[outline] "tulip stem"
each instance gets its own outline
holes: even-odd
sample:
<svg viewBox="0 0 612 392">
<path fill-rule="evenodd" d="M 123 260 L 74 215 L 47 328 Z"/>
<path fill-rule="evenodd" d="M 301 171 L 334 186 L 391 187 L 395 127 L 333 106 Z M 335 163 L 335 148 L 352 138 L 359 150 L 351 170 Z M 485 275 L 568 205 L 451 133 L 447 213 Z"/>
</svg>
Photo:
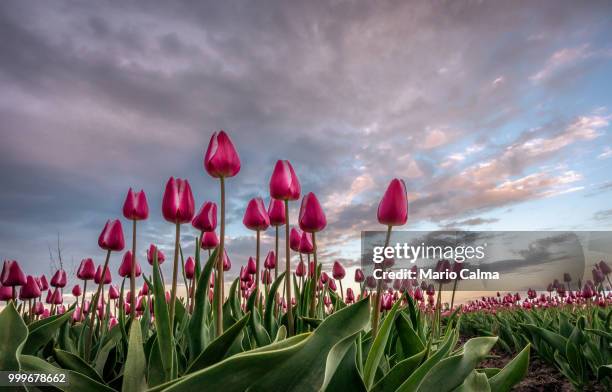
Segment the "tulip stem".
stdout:
<svg viewBox="0 0 612 392">
<path fill-rule="evenodd" d="M 88 337 L 85 343 L 84 351 L 86 363 L 89 359 L 92 342 L 95 316 L 98 303 L 99 296 L 103 289 L 105 278 L 106 272 L 110 258 L 111 250 L 109 249 L 107 253 L 104 265 L 100 278 L 96 292 L 89 307 L 90 319 Z"/>
<path fill-rule="evenodd" d="M 175 239 L 175 245 L 174 258 L 173 273 L 171 293 L 170 299 L 169 310 L 169 316 L 170 320 L 171 330 L 174 331 L 174 326 L 175 304 L 177 283 L 178 267 L 179 248 L 180 234 L 180 223 L 176 222 Z"/>
<path fill-rule="evenodd" d="M 256 230 L 256 281 L 255 286 L 258 291 L 257 298 L 256 296 L 255 306 L 258 306 L 259 302 L 260 295 L 259 291 L 260 283 L 260 230 Z"/>
<path fill-rule="evenodd" d="M 79 312 L 79 320 L 81 321 L 83 320 L 84 304 L 85 298 L 86 296 L 87 280 L 84 280 L 83 292 L 81 302 L 81 306 Z"/>
<path fill-rule="evenodd" d="M 339 283 L 341 295 L 342 300 L 344 303 L 344 293 L 342 285 L 342 279 L 339 279 L 338 281 Z"/>
<path fill-rule="evenodd" d="M 276 257 L 275 264 L 275 281 L 278 277 L 278 257 L 279 235 L 279 225 L 275 226 L 275 259 Z"/>
<path fill-rule="evenodd" d="M 372 318 L 372 337 L 375 338 L 377 334 L 378 330 L 378 326 L 380 318 L 380 311 L 382 292 L 382 287 L 383 279 L 378 279 L 377 282 L 376 291 L 374 299 L 374 306 Z M 387 230 L 384 248 L 385 248 L 389 245 L 392 228 L 390 224 L 387 229 Z M 384 264 L 380 266 L 384 269 Z"/>
<path fill-rule="evenodd" d="M 291 275 L 290 254 L 290 243 L 289 220 L 289 205 L 288 200 L 284 200 L 286 220 L 285 224 L 286 228 L 285 232 L 286 238 L 286 263 L 285 284 L 286 294 L 287 312 L 288 332 L 288 336 L 293 336 L 294 330 L 294 324 L 292 307 L 291 298 L 291 283 L 290 279 Z"/>
<path fill-rule="evenodd" d="M 311 305 L 310 309 L 311 317 L 315 317 L 315 306 L 316 292 L 316 288 L 318 284 L 319 278 L 317 271 L 318 262 L 317 257 L 316 232 L 313 232 L 311 236 L 312 237 L 313 251 L 313 284 L 314 288 L 311 300 Z M 310 265 L 310 260 L 308 260 L 308 261 Z"/>
<path fill-rule="evenodd" d="M 217 281 L 215 286 L 216 306 L 217 306 L 216 313 L 216 336 L 222 335 L 223 331 L 223 309 L 224 289 L 223 285 L 224 279 L 223 275 L 224 271 L 223 268 L 224 248 L 225 226 L 225 185 L 224 178 L 220 176 L 220 231 L 219 250 L 217 256 Z"/>
<path fill-rule="evenodd" d="M 130 310 L 130 318 L 133 320 L 135 317 L 136 304 L 135 303 L 135 286 L 136 288 L 135 280 L 136 258 L 136 219 L 133 219 L 133 223 L 132 250 L 132 256 L 130 278 L 130 301 L 131 305 Z"/>
</svg>

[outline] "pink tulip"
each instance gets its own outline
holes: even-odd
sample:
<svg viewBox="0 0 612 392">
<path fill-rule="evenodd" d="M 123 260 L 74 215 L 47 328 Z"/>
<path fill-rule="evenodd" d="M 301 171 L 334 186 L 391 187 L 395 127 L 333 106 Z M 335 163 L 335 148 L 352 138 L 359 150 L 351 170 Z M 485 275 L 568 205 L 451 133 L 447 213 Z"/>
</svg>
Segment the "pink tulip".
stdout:
<svg viewBox="0 0 612 392">
<path fill-rule="evenodd" d="M 99 284 L 102 279 L 102 266 L 98 266 L 94 279 L 95 283 Z M 108 284 L 112 282 L 111 274 L 109 268 L 106 268 L 104 276 L 104 284 Z"/>
<path fill-rule="evenodd" d="M 0 283 L 4 286 L 10 286 L 12 287 L 25 285 L 27 281 L 26 277 L 20 267 L 18 262 L 13 260 L 14 261 L 4 261 L 3 267 L 0 276 Z"/>
<path fill-rule="evenodd" d="M 215 230 L 217 226 L 217 205 L 213 202 L 208 201 L 203 204 L 200 209 L 197 215 L 193 218 L 192 222 L 192 226 L 197 229 L 203 232 L 211 232 Z"/>
<path fill-rule="evenodd" d="M 39 297 L 41 295 L 41 291 L 38 285 L 33 277 L 28 275 L 26 280 L 26 284 L 22 286 L 20 290 L 19 297 L 22 300 L 30 299 Z"/>
<path fill-rule="evenodd" d="M 0 285 L 0 300 L 3 301 L 9 301 L 13 299 L 13 288 L 10 286 L 4 286 Z"/>
<path fill-rule="evenodd" d="M 139 292 L 139 295 L 143 296 L 143 295 L 145 296 L 149 294 L 149 288 L 146 282 L 145 282 Z"/>
<path fill-rule="evenodd" d="M 270 190 L 270 194 L 272 198 L 280 200 L 295 200 L 299 199 L 301 192 L 301 186 L 292 166 L 288 160 L 278 160 L 276 164 L 271 177 L 269 186 Z"/>
<path fill-rule="evenodd" d="M 229 271 L 231 268 L 231 261 L 228 256 L 226 250 L 224 249 L 223 268 L 224 271 Z"/>
<path fill-rule="evenodd" d="M 149 210 L 147 201 L 146 196 L 143 190 L 134 194 L 132 188 L 129 188 L 123 207 L 123 214 L 126 219 L 133 220 L 143 220 L 148 218 Z"/>
<path fill-rule="evenodd" d="M 329 279 L 328 282 L 328 286 L 332 291 L 336 291 L 337 289 L 337 287 L 335 281 L 333 279 Z"/>
<path fill-rule="evenodd" d="M 357 268 L 355 271 L 355 276 L 354 278 L 355 282 L 360 283 L 364 281 L 365 279 L 364 275 L 361 269 Z"/>
<path fill-rule="evenodd" d="M 56 305 L 60 304 L 63 302 L 63 298 L 61 293 L 59 289 L 57 288 L 54 289 L 51 299 L 52 303 Z"/>
<path fill-rule="evenodd" d="M 601 260 L 598 265 L 600 270 L 601 270 L 604 275 L 609 275 L 611 272 L 612 274 L 612 270 L 610 267 L 605 261 Z"/>
<path fill-rule="evenodd" d="M 186 261 L 184 266 L 185 270 L 185 274 L 187 279 L 191 280 L 194 278 L 195 272 L 195 263 L 194 259 L 190 256 Z"/>
<path fill-rule="evenodd" d="M 54 287 L 58 287 L 62 288 L 66 286 L 67 280 L 66 272 L 65 271 L 60 269 L 56 271 L 51 280 L 50 284 Z"/>
<path fill-rule="evenodd" d="M 255 274 L 257 271 L 256 264 L 255 260 L 251 257 L 249 257 L 246 269 L 249 274 Z"/>
<path fill-rule="evenodd" d="M 329 279 L 329 277 L 327 273 L 326 272 L 322 272 L 320 278 L 321 283 L 325 284 Z"/>
<path fill-rule="evenodd" d="M 263 271 L 262 278 L 262 283 L 266 285 L 271 283 L 272 281 L 270 273 L 270 270 L 266 269 Z"/>
<path fill-rule="evenodd" d="M 114 328 L 114 327 L 118 325 L 118 320 L 114 317 L 110 317 L 109 322 L 109 330 Z"/>
<path fill-rule="evenodd" d="M 245 211 L 243 219 L 243 224 L 249 229 L 258 231 L 265 230 L 269 227 L 270 223 L 269 218 L 262 199 L 258 197 L 250 200 Z"/>
<path fill-rule="evenodd" d="M 93 261 L 90 257 L 82 260 L 79 267 L 77 271 L 77 277 L 82 280 L 90 280 L 94 279 L 95 273 L 95 266 Z M 45 288 L 41 288 L 42 290 L 47 289 Z M 40 278 L 42 282 L 42 279 L 44 276 Z"/>
<path fill-rule="evenodd" d="M 125 245 L 124 240 L 123 232 L 121 222 L 118 220 L 108 220 L 105 225 L 99 237 L 98 241 L 98 245 L 103 249 L 110 251 L 119 251 L 123 250 Z"/>
<path fill-rule="evenodd" d="M 221 131 L 213 133 L 204 157 L 204 166 L 209 175 L 216 178 L 222 178 L 233 177 L 240 171 L 241 163 L 237 152 L 229 136 L 222 130 Z"/>
<path fill-rule="evenodd" d="M 162 212 L 165 219 L 170 222 L 180 224 L 190 222 L 194 215 L 194 198 L 188 181 L 184 179 L 170 177 L 166 185 L 162 203 Z"/>
<path fill-rule="evenodd" d="M 219 240 L 215 232 L 213 231 L 209 231 L 211 232 L 204 232 L 202 236 L 201 243 L 200 245 L 202 249 L 207 250 L 211 250 L 216 248 L 219 244 Z"/>
<path fill-rule="evenodd" d="M 119 268 L 118 273 L 121 277 L 127 277 L 131 276 L 132 264 L 132 253 L 129 249 L 124 255 L 122 262 Z M 139 276 L 143 273 L 140 265 L 136 259 L 135 270 L 135 276 Z"/>
<path fill-rule="evenodd" d="M 295 252 L 300 252 L 300 244 L 302 236 L 302 234 L 299 229 L 295 228 L 291 228 L 290 235 L 290 248 Z"/>
<path fill-rule="evenodd" d="M 332 268 L 332 275 L 334 279 L 342 280 L 345 276 L 345 270 L 343 266 L 337 261 L 335 261 Z"/>
<path fill-rule="evenodd" d="M 109 288 L 109 298 L 113 300 L 114 300 L 118 299 L 120 294 L 117 288 L 113 285 L 112 284 Z"/>
<path fill-rule="evenodd" d="M 408 212 L 408 208 L 407 193 L 405 183 L 399 179 L 393 179 L 389 185 L 384 195 L 379 204 L 377 215 L 379 223 L 389 226 L 399 226 L 403 225 L 407 222 Z"/>
<path fill-rule="evenodd" d="M 165 254 L 154 245 L 152 243 L 147 251 L 147 260 L 150 265 L 153 265 L 154 257 L 155 253 L 157 256 L 157 261 L 160 266 L 165 260 Z"/>
<path fill-rule="evenodd" d="M 299 246 L 299 252 L 303 254 L 312 254 L 314 251 L 314 247 L 312 241 L 312 235 L 305 231 L 303 232 L 302 233 L 301 238 Z"/>
<path fill-rule="evenodd" d="M 327 224 L 325 215 L 321 207 L 319 202 L 314 193 L 310 192 L 303 198 L 299 215 L 299 224 L 301 229 L 306 232 L 313 233 L 323 230 Z"/>
<path fill-rule="evenodd" d="M 346 292 L 346 301 L 347 303 L 351 303 L 354 302 L 355 298 L 353 290 L 349 287 Z"/>
<path fill-rule="evenodd" d="M 248 282 L 250 279 L 250 275 L 247 269 L 243 267 L 241 267 L 240 270 L 240 280 L 243 282 Z"/>
<path fill-rule="evenodd" d="M 264 267 L 267 269 L 274 269 L 276 266 L 276 259 L 274 251 L 270 250 L 268 253 L 264 263 Z"/>
<path fill-rule="evenodd" d="M 47 290 L 49 286 L 47 280 L 46 276 L 44 274 L 40 276 L 39 283 L 39 287 L 41 290 L 42 291 Z M 93 279 L 93 275 L 92 273 L 92 278 L 90 279 Z"/>
<path fill-rule="evenodd" d="M 41 319 L 45 319 L 49 317 L 50 315 L 50 310 L 45 308 L 40 316 Z"/>
<path fill-rule="evenodd" d="M 306 275 L 306 266 L 304 262 L 302 261 L 300 261 L 297 266 L 296 271 L 296 276 L 301 277 L 302 277 Z"/>
<path fill-rule="evenodd" d="M 72 295 L 76 297 L 79 297 L 81 294 L 81 289 L 80 285 L 76 284 L 78 285 L 74 285 L 72 289 Z"/>
<path fill-rule="evenodd" d="M 71 318 L 74 324 L 75 323 L 83 321 L 84 317 L 82 311 L 81 313 L 81 308 L 80 306 L 76 306 L 75 310 L 72 314 Z"/>
<path fill-rule="evenodd" d="M 271 226 L 279 226 L 284 225 L 286 221 L 285 210 L 284 204 L 282 200 L 271 198 L 269 203 L 268 210 L 268 214 L 270 221 Z"/>
</svg>

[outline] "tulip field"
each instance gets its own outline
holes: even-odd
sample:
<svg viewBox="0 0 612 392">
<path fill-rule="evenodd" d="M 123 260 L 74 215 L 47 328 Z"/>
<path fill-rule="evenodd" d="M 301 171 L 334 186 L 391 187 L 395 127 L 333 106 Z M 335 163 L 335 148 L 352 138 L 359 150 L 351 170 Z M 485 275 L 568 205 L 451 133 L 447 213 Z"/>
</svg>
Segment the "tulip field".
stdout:
<svg viewBox="0 0 612 392">
<path fill-rule="evenodd" d="M 6 302 L 0 314 L 0 371 L 65 374 L 68 382 L 53 386 L 66 391 L 398 391 L 411 392 L 545 390 L 610 390 L 612 386 L 612 300 L 608 264 L 602 261 L 593 270 L 593 279 L 572 288 L 569 275 L 542 292 L 500 293 L 463 303 L 454 302 L 458 281 L 386 281 L 367 276 L 360 268 L 349 277 L 341 262 L 322 259 L 319 244 L 327 226 L 325 212 L 314 193 L 303 194 L 298 176 L 289 161 L 278 160 L 264 195 L 270 200 L 267 209 L 263 198 L 253 198 L 246 206 L 242 223 L 253 232 L 255 253 L 232 281 L 226 273 L 233 269 L 226 248 L 226 183 L 241 172 L 240 158 L 229 136 L 223 131 L 213 134 L 204 156 L 204 168 L 219 189 L 219 201 L 205 201 L 197 213 L 189 181 L 172 177 L 166 183 L 161 212 L 174 239 L 174 253 L 166 255 L 153 244 L 141 245 L 138 241 L 139 223 L 150 216 L 145 192 L 129 190 L 122 210 L 123 220 L 111 219 L 104 226 L 97 243 L 105 252 L 104 260 L 83 259 L 71 281 L 77 282 L 69 293 L 67 271 L 57 270 L 49 279 L 37 271 L 22 271 L 18 261 L 5 261 L 0 276 L 0 300 Z M 377 217 L 388 243 L 392 232 L 408 222 L 407 190 L 403 180 L 393 178 L 380 200 Z M 551 370 L 558 382 L 557 387 L 529 382 L 533 361 Z M 181 245 L 181 227 L 189 224 L 199 231 L 194 252 L 186 253 Z M 273 249 L 263 249 L 261 234 L 271 229 L 275 240 Z M 289 206 L 301 199 L 296 221 L 290 219 Z M 149 265 L 140 266 L 136 255 L 146 253 Z M 110 259 L 121 259 L 119 270 L 109 268 Z M 440 260 L 437 269 L 454 268 L 449 261 Z M 172 273 L 162 273 L 161 263 L 170 263 Z M 442 292 L 453 294 L 450 302 L 442 301 Z"/>
</svg>

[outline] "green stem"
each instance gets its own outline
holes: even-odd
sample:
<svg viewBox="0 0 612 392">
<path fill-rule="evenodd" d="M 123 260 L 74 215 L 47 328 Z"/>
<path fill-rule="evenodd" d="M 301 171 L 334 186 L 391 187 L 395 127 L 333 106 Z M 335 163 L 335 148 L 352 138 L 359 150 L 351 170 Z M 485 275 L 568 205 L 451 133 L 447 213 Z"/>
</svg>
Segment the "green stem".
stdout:
<svg viewBox="0 0 612 392">
<path fill-rule="evenodd" d="M 175 234 L 175 246 L 174 257 L 173 272 L 171 294 L 170 299 L 169 310 L 169 314 L 171 329 L 171 331 L 174 331 L 174 326 L 175 304 L 177 283 L 178 267 L 179 248 L 180 234 L 180 223 L 177 222 L 175 226 L 176 227 Z"/>
<path fill-rule="evenodd" d="M 313 278 L 312 276 L 313 282 L 313 292 L 311 300 L 311 304 L 310 311 L 311 317 L 315 317 L 316 303 L 316 290 L 319 280 L 319 276 L 317 272 L 317 254 L 316 237 L 316 233 L 312 232 L 313 252 Z M 308 261 L 310 267 L 310 259 Z"/>
<path fill-rule="evenodd" d="M 225 185 L 224 178 L 220 176 L 220 231 L 219 250 L 217 256 L 217 281 L 215 286 L 216 306 L 216 336 L 220 336 L 223 332 L 223 309 L 224 289 L 223 284 L 224 280 L 223 275 L 224 239 L 225 235 Z"/>
<path fill-rule="evenodd" d="M 256 230 L 256 280 L 255 285 L 257 292 L 258 290 L 257 295 L 255 303 L 255 306 L 258 306 L 260 297 L 261 297 L 261 294 L 259 290 L 260 286 L 260 230 Z"/>
<path fill-rule="evenodd" d="M 294 330 L 294 326 L 293 313 L 291 299 L 291 283 L 290 279 L 291 275 L 290 254 L 290 249 L 289 216 L 289 207 L 288 200 L 285 200 L 286 230 L 285 232 L 286 236 L 286 266 L 285 282 L 286 296 L 287 310 L 288 332 L 288 337 L 293 336 Z"/>
<path fill-rule="evenodd" d="M 98 300 L 101 292 L 102 292 L 104 284 L 104 280 L 110 257 L 111 251 L 108 249 L 105 262 L 102 270 L 101 277 L 97 290 L 93 298 L 89 308 L 90 318 L 88 337 L 85 343 L 84 351 L 85 355 L 85 361 L 89 361 L 90 352 L 92 344 L 93 333 L 94 327 L 94 323 Z"/>
<path fill-rule="evenodd" d="M 382 288 L 383 279 L 378 279 L 377 282 L 376 292 L 374 298 L 374 305 L 372 319 L 372 337 L 375 338 L 377 334 L 378 330 L 378 326 L 380 318 L 380 312 Z M 387 230 L 384 248 L 386 248 L 389 244 L 392 228 L 390 224 L 387 229 Z M 384 264 L 380 266 L 384 269 Z"/>
<path fill-rule="evenodd" d="M 83 311 L 85 298 L 86 296 L 87 280 L 84 280 L 84 283 L 82 297 L 81 301 L 80 314 L 79 318 L 83 323 Z"/>
<path fill-rule="evenodd" d="M 275 274 L 275 281 L 278 277 L 278 267 L 279 261 L 278 263 L 279 255 L 278 257 L 279 237 L 279 226 L 275 226 Z"/>
<path fill-rule="evenodd" d="M 135 318 L 136 298 L 135 292 L 136 288 L 135 280 L 136 258 L 136 221 L 134 218 L 133 222 L 132 251 L 131 273 L 130 276 L 130 301 L 131 305 L 130 310 L 130 317 L 132 320 Z"/>
</svg>

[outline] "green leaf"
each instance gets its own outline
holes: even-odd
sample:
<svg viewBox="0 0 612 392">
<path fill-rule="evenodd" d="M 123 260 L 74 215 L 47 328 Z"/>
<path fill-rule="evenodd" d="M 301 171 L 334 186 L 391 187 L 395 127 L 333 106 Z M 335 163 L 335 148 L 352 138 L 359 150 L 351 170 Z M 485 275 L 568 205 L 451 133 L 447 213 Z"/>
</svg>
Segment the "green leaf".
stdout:
<svg viewBox="0 0 612 392">
<path fill-rule="evenodd" d="M 380 380 L 372 387 L 371 391 L 376 392 L 391 391 L 395 391 L 419 365 L 428 351 L 424 349 L 422 351 L 410 357 L 399 362 Z"/>
<path fill-rule="evenodd" d="M 403 312 L 398 315 L 395 322 L 398 335 L 402 348 L 402 352 L 406 358 L 411 357 L 421 352 L 425 347 L 423 343 L 413 328 L 408 320 L 406 315 Z"/>
<path fill-rule="evenodd" d="M 533 334 L 539 337 L 545 341 L 555 350 L 559 351 L 561 355 L 565 355 L 567 342 L 566 338 L 556 333 L 546 329 L 530 324 L 522 324 L 521 326 L 529 331 Z"/>
<path fill-rule="evenodd" d="M 22 371 L 41 372 L 54 374 L 55 373 L 67 373 L 68 384 L 58 384 L 58 389 L 68 392 L 81 392 L 85 391 L 104 392 L 114 392 L 114 389 L 106 386 L 80 373 L 75 371 L 57 368 L 48 362 L 40 358 L 29 355 L 20 355 L 20 362 L 22 366 Z"/>
<path fill-rule="evenodd" d="M 16 371 L 20 370 L 19 360 L 18 359 L 28 335 L 28 330 L 25 323 L 16 310 L 13 302 L 11 302 L 0 312 L 0 330 L 5 332 L 0 333 L 0 369 L 7 371 L 11 370 Z"/>
<path fill-rule="evenodd" d="M 108 358 L 108 356 L 111 350 L 116 347 L 119 342 L 121 342 L 122 332 L 120 328 L 113 328 L 107 336 L 107 339 L 104 343 L 99 351 L 95 361 L 95 369 L 98 374 L 102 375 Z"/>
<path fill-rule="evenodd" d="M 264 326 L 268 332 L 269 335 L 273 335 L 272 326 L 272 320 L 274 312 L 274 303 L 277 291 L 280 284 L 284 281 L 284 277 L 287 272 L 282 272 L 278 277 L 273 283 L 270 288 L 269 292 L 266 299 L 266 303 L 264 315 Z"/>
<path fill-rule="evenodd" d="M 251 316 L 249 320 L 249 325 L 257 343 L 259 347 L 267 345 L 271 343 L 270 337 L 266 330 L 261 324 L 259 315 L 258 310 L 255 306 L 256 299 L 259 295 L 259 291 L 256 287 L 252 293 L 247 302 L 247 308 L 250 312 Z"/>
<path fill-rule="evenodd" d="M 364 380 L 366 387 L 370 388 L 374 382 L 375 375 L 384 352 L 395 318 L 396 313 L 402 300 L 401 297 L 393 306 L 384 320 L 375 338 L 368 354 L 364 368 Z"/>
<path fill-rule="evenodd" d="M 188 328 L 188 339 L 190 358 L 193 359 L 197 357 L 208 344 L 208 329 L 206 325 L 206 317 L 210 310 L 210 305 L 208 295 L 210 276 L 212 272 L 216 258 L 217 251 L 215 250 L 205 265 L 203 272 L 199 276 L 196 286 L 196 291 L 194 295 L 194 306 Z"/>
<path fill-rule="evenodd" d="M 325 370 L 325 362 L 320 359 L 325 358 L 334 345 L 341 340 L 356 333 L 368 324 L 369 316 L 369 302 L 367 298 L 329 316 L 313 334 L 299 335 L 246 353 L 235 355 L 217 364 L 184 377 L 166 389 L 169 391 L 219 390 L 236 391 L 252 390 L 257 391 L 274 391 L 278 390 L 307 391 L 318 390 L 323 382 Z"/>
<path fill-rule="evenodd" d="M 53 338 L 60 327 L 71 318 L 74 309 L 61 314 L 49 317 L 47 323 L 34 323 L 29 326 L 30 331 L 22 351 L 23 354 L 35 354 Z"/>
<path fill-rule="evenodd" d="M 188 368 L 185 373 L 190 373 L 210 366 L 222 360 L 228 352 L 236 340 L 242 339 L 242 330 L 246 325 L 250 317 L 250 313 L 247 313 L 243 318 L 226 330 L 225 330 L 223 334 L 211 342 L 197 358 L 193 362 Z"/>
<path fill-rule="evenodd" d="M 455 392 L 491 392 L 492 390 L 488 380 L 486 374 L 480 373 L 474 370 L 468 376 L 465 380 L 462 385 L 455 389 Z M 494 391 L 498 390 L 493 389 Z"/>
<path fill-rule="evenodd" d="M 469 339 L 463 347 L 463 353 L 458 355 L 454 355 L 439 362 L 430 370 L 419 385 L 417 392 L 448 392 L 460 386 L 477 365 L 481 361 L 486 357 L 497 341 L 497 337 L 481 337 Z"/>
<path fill-rule="evenodd" d="M 287 337 L 287 330 L 285 326 L 283 325 L 281 325 L 277 332 L 274 342 L 279 342 L 283 340 Z"/>
<path fill-rule="evenodd" d="M 528 344 L 519 354 L 500 371 L 495 375 L 489 379 L 489 383 L 493 391 L 498 391 L 502 392 L 506 391 L 510 391 L 512 387 L 523 379 L 527 373 L 528 369 L 530 352 L 530 345 Z"/>
<path fill-rule="evenodd" d="M 86 376 L 94 380 L 99 382 L 103 382 L 101 376 L 88 364 L 84 360 L 77 356 L 69 352 L 62 350 L 57 349 L 54 351 L 54 355 L 58 363 L 62 368 L 66 369 L 73 370 Z"/>
<path fill-rule="evenodd" d="M 365 385 L 356 366 L 356 354 L 355 339 L 361 332 L 357 332 L 334 345 L 327 357 L 324 382 L 321 391 L 335 391 L 339 390 L 362 391 L 366 391 Z"/>
<path fill-rule="evenodd" d="M 143 348 L 140 325 L 136 322 L 132 322 L 130 328 L 128 349 L 126 362 L 125 362 L 122 386 L 122 391 L 140 391 L 146 389 L 146 381 L 145 377 L 146 367 L 146 360 Z"/>
</svg>

